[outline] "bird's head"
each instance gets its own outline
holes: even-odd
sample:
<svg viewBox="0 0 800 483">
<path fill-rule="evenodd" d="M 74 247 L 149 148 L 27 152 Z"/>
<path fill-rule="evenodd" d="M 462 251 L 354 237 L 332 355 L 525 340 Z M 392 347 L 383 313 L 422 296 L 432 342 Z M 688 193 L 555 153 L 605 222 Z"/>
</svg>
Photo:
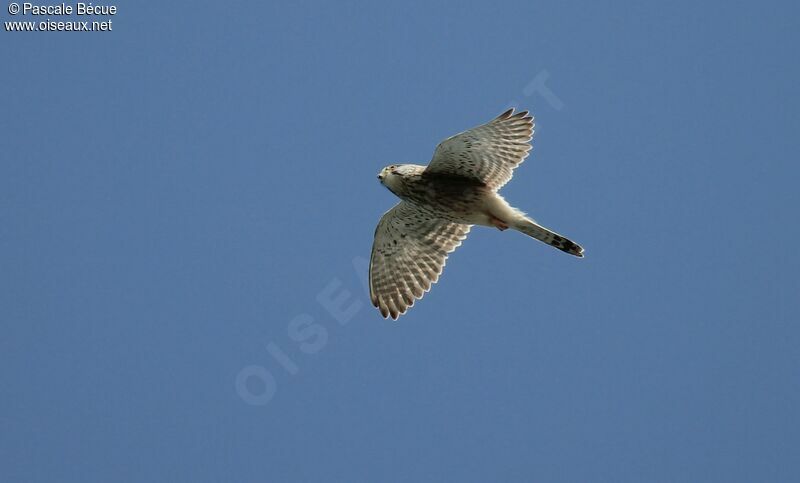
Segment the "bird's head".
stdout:
<svg viewBox="0 0 800 483">
<path fill-rule="evenodd" d="M 403 174 L 403 165 L 391 165 L 382 169 L 377 177 L 381 184 L 382 184 L 392 191 L 396 193 L 402 182 Z"/>
</svg>

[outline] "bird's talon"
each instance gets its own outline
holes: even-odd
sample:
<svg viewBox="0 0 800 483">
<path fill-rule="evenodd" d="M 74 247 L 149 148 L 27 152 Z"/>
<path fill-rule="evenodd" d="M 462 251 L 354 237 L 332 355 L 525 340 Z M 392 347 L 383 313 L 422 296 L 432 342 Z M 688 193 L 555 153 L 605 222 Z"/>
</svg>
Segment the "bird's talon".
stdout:
<svg viewBox="0 0 800 483">
<path fill-rule="evenodd" d="M 493 216 L 490 216 L 490 221 L 492 225 L 499 229 L 501 231 L 503 231 L 509 228 L 509 225 L 504 222 L 501 220 Z"/>
</svg>

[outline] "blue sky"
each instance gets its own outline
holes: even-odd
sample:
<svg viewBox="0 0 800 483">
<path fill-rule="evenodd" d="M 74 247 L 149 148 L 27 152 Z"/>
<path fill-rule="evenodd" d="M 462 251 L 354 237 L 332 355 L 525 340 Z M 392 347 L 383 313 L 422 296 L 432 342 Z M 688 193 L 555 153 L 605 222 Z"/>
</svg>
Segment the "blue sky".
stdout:
<svg viewBox="0 0 800 483">
<path fill-rule="evenodd" d="M 793 2 L 533 2 L 443 4 L 126 2 L 118 5 L 112 32 L 0 32 L 4 94 L 0 102 L 0 469 L 3 481 L 796 481 L 800 474 L 800 344 L 797 242 L 798 236 L 798 7 Z M 440 283 L 399 322 L 384 321 L 369 304 L 363 284 L 375 223 L 397 201 L 374 177 L 384 165 L 403 162 L 426 164 L 440 139 L 490 119 L 512 104 L 532 111 L 538 119 L 534 150 L 503 193 L 509 202 L 586 247 L 586 259 L 575 259 L 516 233 L 477 228 L 450 260 Z"/>
</svg>

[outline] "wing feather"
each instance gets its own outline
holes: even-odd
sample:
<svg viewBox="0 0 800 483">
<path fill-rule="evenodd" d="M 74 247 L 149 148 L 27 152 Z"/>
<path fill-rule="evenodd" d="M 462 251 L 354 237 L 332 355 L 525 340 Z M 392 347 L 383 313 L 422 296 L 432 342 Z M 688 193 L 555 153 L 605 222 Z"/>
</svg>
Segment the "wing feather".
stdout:
<svg viewBox="0 0 800 483">
<path fill-rule="evenodd" d="M 383 316 L 396 319 L 426 293 L 438 279 L 442 271 L 449 253 L 456 249 L 466 237 L 471 226 L 451 222 L 431 216 L 407 202 L 402 201 L 384 214 L 376 228 L 369 270 L 369 284 L 371 301 L 380 311 Z"/>
<path fill-rule="evenodd" d="M 425 173 L 456 175 L 472 178 L 481 182 L 491 189 L 497 191 L 513 177 L 513 171 L 527 156 L 531 148 L 530 142 L 533 135 L 534 121 L 527 111 L 515 113 L 512 108 L 487 123 L 451 137 L 443 141 L 437 146 L 433 158 L 426 169 Z"/>
</svg>

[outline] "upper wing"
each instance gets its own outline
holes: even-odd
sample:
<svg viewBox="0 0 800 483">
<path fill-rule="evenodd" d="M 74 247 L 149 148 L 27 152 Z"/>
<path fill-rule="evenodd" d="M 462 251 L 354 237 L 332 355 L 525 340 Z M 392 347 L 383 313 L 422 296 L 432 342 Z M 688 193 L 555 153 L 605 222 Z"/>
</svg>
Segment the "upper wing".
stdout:
<svg viewBox="0 0 800 483">
<path fill-rule="evenodd" d="M 434 155 L 425 172 L 429 173 L 458 175 L 477 179 L 493 190 L 497 190 L 511 179 L 513 171 L 527 156 L 531 148 L 530 142 L 532 138 L 534 124 L 533 119 L 525 110 L 515 114 L 513 108 L 487 123 L 451 137 L 443 141 L 437 146 Z"/>
<path fill-rule="evenodd" d="M 402 201 L 383 215 L 376 229 L 369 268 L 369 284 L 371 300 L 385 318 L 390 315 L 394 319 L 406 312 L 407 308 L 413 305 L 415 299 L 421 298 L 438 279 L 445 264 L 448 254 L 461 244 L 472 226 L 449 222 L 429 215 L 407 202 Z"/>
</svg>

